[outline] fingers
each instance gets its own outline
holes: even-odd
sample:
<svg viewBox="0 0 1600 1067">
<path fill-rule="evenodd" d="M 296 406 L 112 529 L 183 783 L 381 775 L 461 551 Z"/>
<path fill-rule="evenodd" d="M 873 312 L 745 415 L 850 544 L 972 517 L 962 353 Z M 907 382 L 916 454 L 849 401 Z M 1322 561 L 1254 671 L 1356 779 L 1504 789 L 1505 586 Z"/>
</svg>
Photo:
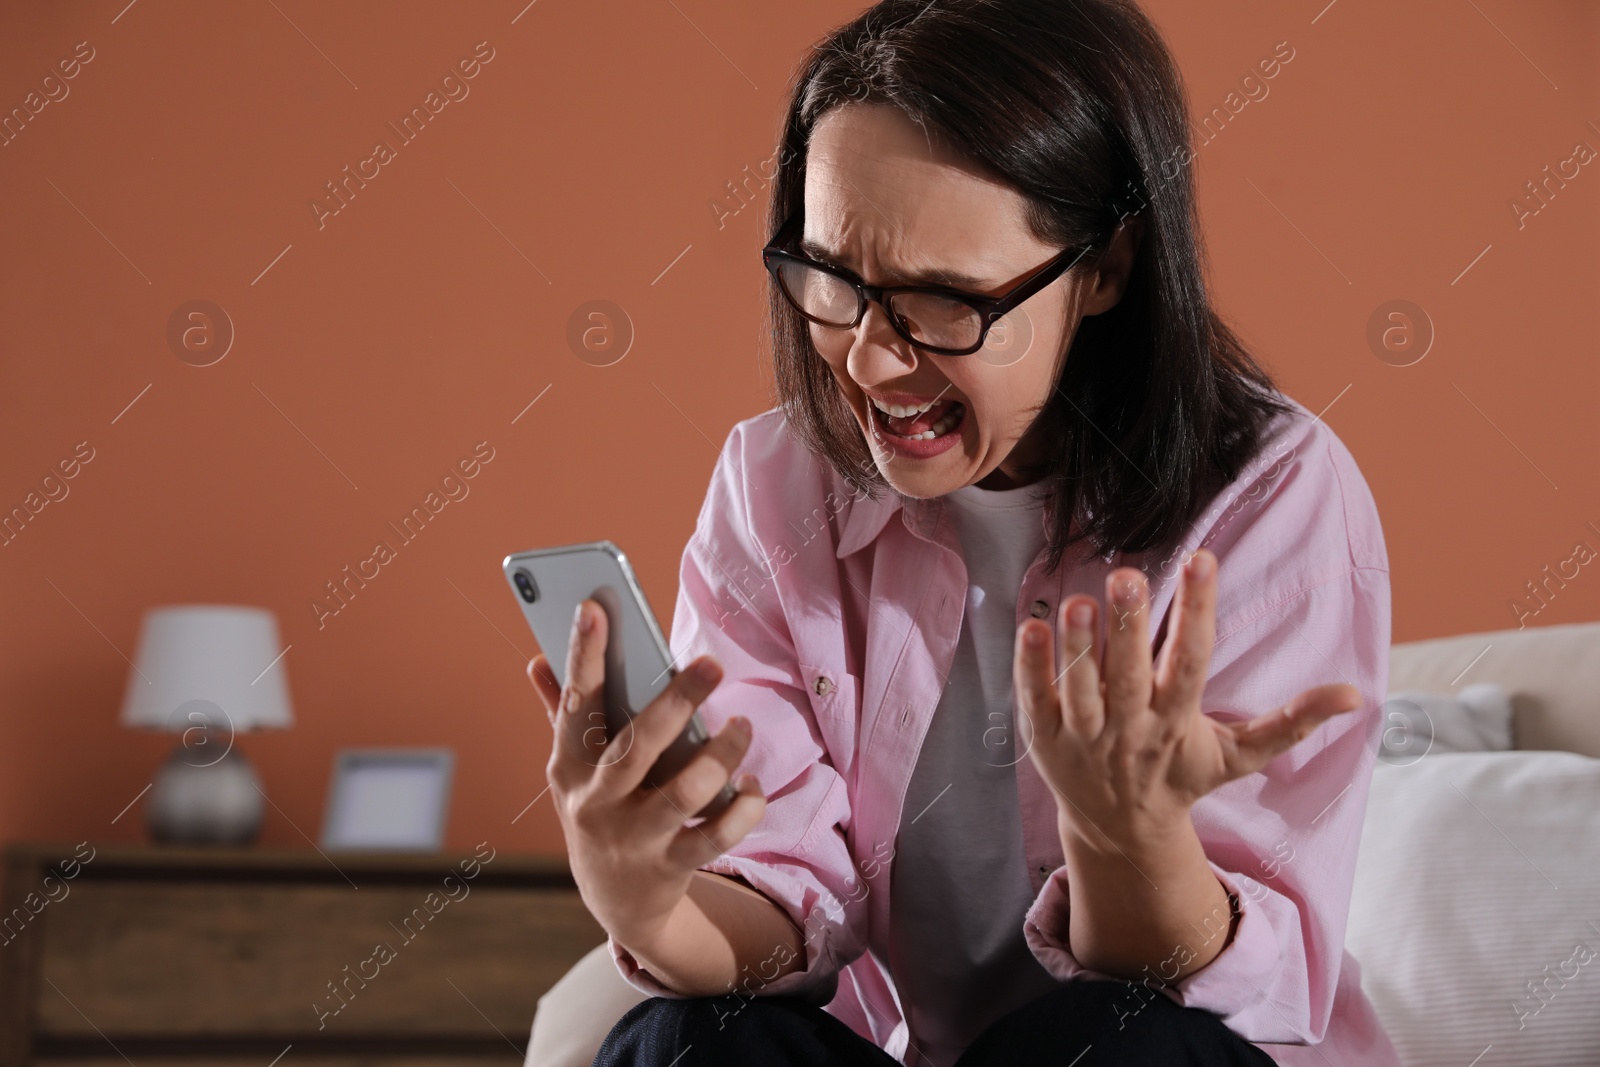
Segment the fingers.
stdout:
<svg viewBox="0 0 1600 1067">
<path fill-rule="evenodd" d="M 1118 567 L 1107 576 L 1108 629 L 1105 656 L 1105 732 L 1116 732 L 1120 727 L 1120 718 L 1149 709 L 1152 692 L 1152 676 L 1149 630 L 1149 589 L 1142 572 L 1130 567 Z"/>
<path fill-rule="evenodd" d="M 1206 679 L 1215 635 L 1216 561 L 1214 554 L 1203 548 L 1195 551 L 1182 570 L 1170 627 L 1155 672 L 1153 709 L 1162 714 L 1172 714 L 1185 709 L 1198 707 Z"/>
<path fill-rule="evenodd" d="M 1054 669 L 1050 647 L 1050 628 L 1045 623 L 1031 619 L 1018 627 L 1014 651 L 1014 690 L 1018 704 L 1031 728 L 1039 737 L 1047 740 L 1056 736 L 1062 727 L 1061 712 L 1053 675 Z"/>
<path fill-rule="evenodd" d="M 1278 755 L 1293 747 L 1333 716 L 1359 710 L 1364 702 L 1359 690 L 1348 684 L 1329 684 L 1304 691 L 1283 707 L 1247 721 L 1230 723 L 1237 750 L 1226 762 L 1230 780 L 1257 771 Z"/>
<path fill-rule="evenodd" d="M 549 721 L 554 725 L 560 704 L 561 692 L 547 659 L 542 653 L 538 653 L 528 663 L 527 672 L 531 682 L 545 707 Z"/>
<path fill-rule="evenodd" d="M 1061 605 L 1059 625 L 1062 636 L 1062 664 L 1059 685 L 1064 706 L 1063 720 L 1081 739 L 1090 740 L 1098 737 L 1104 726 L 1104 713 L 1099 674 L 1097 604 L 1090 596 L 1072 596 Z"/>
<path fill-rule="evenodd" d="M 566 683 L 559 693 L 554 723 L 556 736 L 549 768 L 550 780 L 565 787 L 590 775 L 608 749 L 604 711 L 604 652 L 608 621 L 603 610 L 593 600 L 585 599 L 578 606 L 570 636 L 565 674 Z"/>
<path fill-rule="evenodd" d="M 760 821 L 765 811 L 766 801 L 759 782 L 752 776 L 741 776 L 737 796 L 722 813 L 695 826 L 684 826 L 668 846 L 668 855 L 682 867 L 699 868 L 722 854 L 745 837 Z"/>
<path fill-rule="evenodd" d="M 704 807 L 732 777 L 749 748 L 753 731 L 749 719 L 736 715 L 724 725 L 671 780 L 653 788 L 646 788 L 642 797 L 638 818 L 663 830 L 679 825 Z"/>
<path fill-rule="evenodd" d="M 623 796 L 639 789 L 646 775 L 665 749 L 682 733 L 697 708 L 713 690 L 722 677 L 721 667 L 712 656 L 701 656 L 672 678 L 665 689 L 640 711 L 613 739 L 613 751 L 601 762 L 597 786 L 610 795 Z"/>
</svg>

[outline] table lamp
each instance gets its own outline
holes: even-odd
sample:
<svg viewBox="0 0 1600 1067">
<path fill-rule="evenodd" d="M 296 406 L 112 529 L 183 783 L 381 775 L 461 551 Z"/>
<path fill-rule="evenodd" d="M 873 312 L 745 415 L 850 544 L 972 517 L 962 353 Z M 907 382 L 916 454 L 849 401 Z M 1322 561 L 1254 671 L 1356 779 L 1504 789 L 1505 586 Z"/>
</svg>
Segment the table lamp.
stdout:
<svg viewBox="0 0 1600 1067">
<path fill-rule="evenodd" d="M 144 616 L 134 669 L 129 674 L 120 721 L 124 726 L 177 732 L 180 742 L 156 776 L 146 803 L 147 825 L 155 841 L 178 844 L 238 845 L 253 842 L 261 828 L 265 796 L 253 767 L 235 747 L 236 735 L 254 728 L 288 728 L 292 714 L 275 615 L 268 609 L 231 605 L 180 605 L 149 609 Z"/>
</svg>

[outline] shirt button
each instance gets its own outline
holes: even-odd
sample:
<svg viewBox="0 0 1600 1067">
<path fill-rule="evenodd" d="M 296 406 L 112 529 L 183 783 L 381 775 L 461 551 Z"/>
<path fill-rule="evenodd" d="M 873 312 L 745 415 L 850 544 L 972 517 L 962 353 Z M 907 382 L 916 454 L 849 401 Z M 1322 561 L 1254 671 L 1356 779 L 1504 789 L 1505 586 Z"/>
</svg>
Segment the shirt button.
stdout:
<svg viewBox="0 0 1600 1067">
<path fill-rule="evenodd" d="M 1045 866 L 1040 866 L 1038 871 L 1042 874 L 1049 874 L 1049 868 Z"/>
<path fill-rule="evenodd" d="M 825 676 L 818 676 L 815 681 L 814 687 L 815 691 L 818 695 L 826 696 L 834 687 L 830 679 Z"/>
<path fill-rule="evenodd" d="M 1049 606 L 1044 600 L 1036 600 L 1032 605 L 1030 609 L 1030 613 L 1033 618 L 1040 619 L 1046 618 L 1049 613 Z"/>
</svg>

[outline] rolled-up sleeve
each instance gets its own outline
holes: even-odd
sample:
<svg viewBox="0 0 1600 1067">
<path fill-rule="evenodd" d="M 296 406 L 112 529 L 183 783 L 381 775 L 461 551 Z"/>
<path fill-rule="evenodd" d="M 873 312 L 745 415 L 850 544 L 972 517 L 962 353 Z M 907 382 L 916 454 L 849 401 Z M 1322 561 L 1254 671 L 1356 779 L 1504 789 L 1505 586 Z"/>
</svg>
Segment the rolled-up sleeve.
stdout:
<svg viewBox="0 0 1600 1067">
<path fill-rule="evenodd" d="M 776 587 L 767 579 L 775 563 L 763 555 L 750 524 L 750 494 L 781 492 L 782 485 L 750 486 L 752 457 L 743 455 L 741 429 L 736 425 L 722 451 L 692 537 L 683 554 L 670 645 L 678 667 L 707 652 L 722 664 L 725 677 L 699 709 L 708 731 L 715 734 L 731 715 L 742 714 L 752 722 L 752 740 L 738 771 L 755 773 L 768 800 L 763 818 L 747 836 L 701 869 L 739 878 L 774 902 L 804 935 L 804 966 L 775 979 L 769 977 L 791 958 L 786 947 L 774 944 L 772 955 L 748 968 L 733 990 L 743 995 L 792 995 L 822 1006 L 834 999 L 840 970 L 866 950 L 866 885 L 859 875 L 845 838 L 852 814 L 845 783 L 828 758 Z M 652 995 L 675 998 L 683 996 L 665 986 L 612 937 L 609 944 L 620 973 L 631 985 Z"/>
<path fill-rule="evenodd" d="M 1285 547 L 1283 522 L 1259 522 L 1219 557 L 1219 600 L 1231 581 L 1231 616 L 1218 615 L 1218 634 L 1201 703 L 1205 714 L 1224 721 L 1255 718 L 1285 705 L 1303 691 L 1324 684 L 1348 682 L 1362 693 L 1361 708 L 1334 716 L 1260 770 L 1221 786 L 1195 803 L 1190 814 L 1210 865 L 1223 886 L 1238 898 L 1240 914 L 1232 940 L 1209 963 L 1177 981 L 1167 981 L 1193 952 L 1228 934 L 1228 918 L 1196 925 L 1193 939 L 1139 979 L 1181 1004 L 1213 1011 L 1236 1033 L 1254 1043 L 1315 1044 L 1327 1033 L 1340 971 L 1358 848 L 1382 723 L 1390 640 L 1390 584 L 1375 513 L 1364 485 L 1345 499 L 1344 518 L 1357 520 L 1349 530 L 1336 520 L 1341 485 L 1331 466 L 1324 473 L 1327 486 L 1301 471 L 1305 482 L 1278 503 L 1278 516 L 1297 514 L 1313 545 L 1268 552 L 1272 540 Z M 1061 867 L 1048 879 L 1024 920 L 1025 937 L 1036 957 L 1056 978 L 1114 978 L 1082 967 L 1070 951 L 1067 871 Z M 1323 573 L 1286 586 L 1281 577 L 1293 561 L 1322 560 Z M 1326 489 L 1322 507 L 1296 508 Z"/>
</svg>

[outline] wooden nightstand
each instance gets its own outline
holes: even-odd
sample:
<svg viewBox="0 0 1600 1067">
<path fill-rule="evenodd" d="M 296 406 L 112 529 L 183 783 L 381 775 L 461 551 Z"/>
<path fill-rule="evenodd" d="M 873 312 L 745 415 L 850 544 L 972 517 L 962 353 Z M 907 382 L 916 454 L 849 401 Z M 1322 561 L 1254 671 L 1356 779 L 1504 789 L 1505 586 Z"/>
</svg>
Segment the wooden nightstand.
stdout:
<svg viewBox="0 0 1600 1067">
<path fill-rule="evenodd" d="M 320 854 L 316 851 L 22 844 L 5 851 L 4 913 L 0 917 L 0 1067 L 34 1064 L 118 1065 L 235 1064 L 267 1067 L 288 1048 L 281 1067 L 407 1064 L 412 1067 L 521 1062 L 538 997 L 606 936 L 581 903 L 564 858 L 513 855 L 481 845 L 476 854 Z"/>
</svg>

